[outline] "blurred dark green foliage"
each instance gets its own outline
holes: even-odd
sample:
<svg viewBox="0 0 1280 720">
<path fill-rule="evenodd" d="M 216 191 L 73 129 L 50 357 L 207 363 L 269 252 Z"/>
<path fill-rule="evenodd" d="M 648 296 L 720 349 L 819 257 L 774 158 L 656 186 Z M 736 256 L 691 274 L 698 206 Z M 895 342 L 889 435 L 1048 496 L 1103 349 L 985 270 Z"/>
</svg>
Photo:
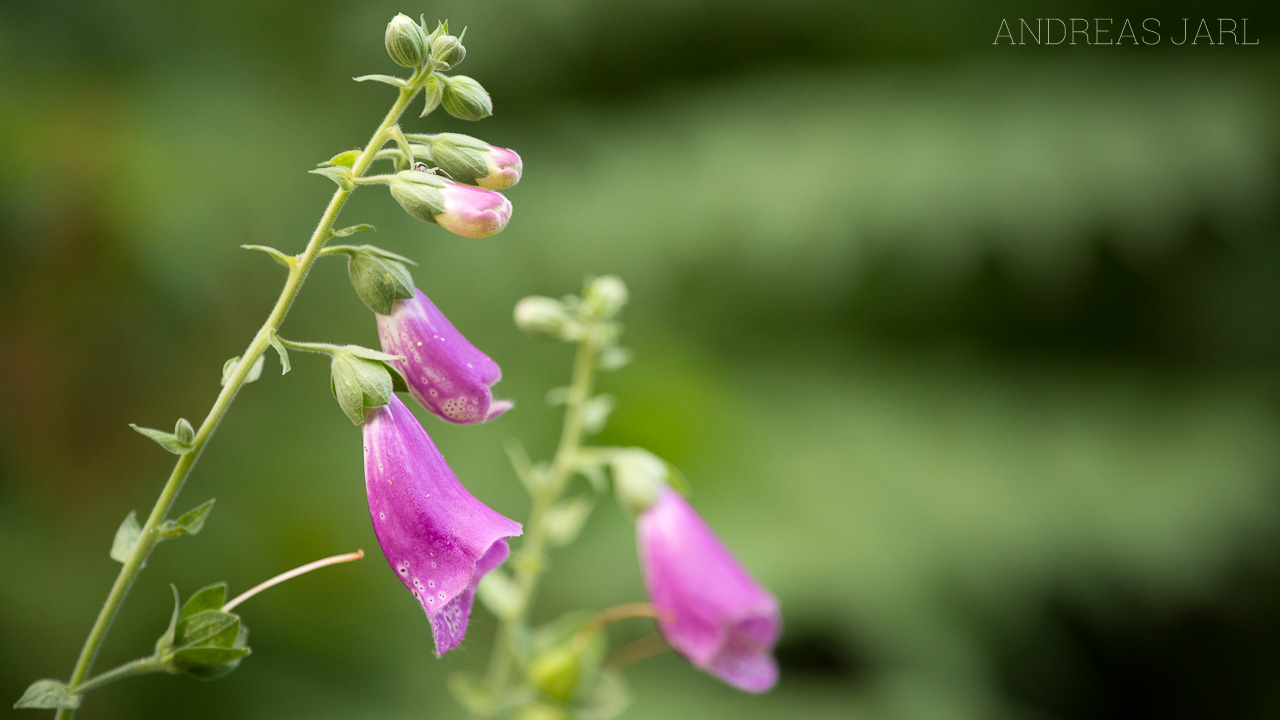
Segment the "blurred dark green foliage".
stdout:
<svg viewBox="0 0 1280 720">
<path fill-rule="evenodd" d="M 576 291 L 584 274 L 617 272 L 632 286 L 627 339 L 637 363 L 601 382 L 619 404 L 602 442 L 644 445 L 679 465 L 694 485 L 694 503 L 784 605 L 783 682 L 766 697 L 742 696 L 666 655 L 635 668 L 636 717 L 985 718 L 1275 717 L 1280 711 L 1280 441 L 1280 271 L 1276 9 L 1260 2 L 1219 9 L 1192 3 L 900 3 L 618 0 L 613 2 L 149 2 L 106 0 L 0 4 L 0 584 L 0 691 L 15 699 L 33 678 L 66 675 L 115 573 L 110 538 L 129 509 L 148 510 L 173 459 L 128 428 L 202 416 L 215 395 L 222 361 L 240 352 L 278 292 L 281 270 L 240 243 L 299 249 L 333 188 L 304 170 L 367 139 L 393 92 L 349 77 L 394 69 L 381 48 L 384 23 L 397 11 L 469 25 L 465 70 L 493 93 L 496 116 L 476 125 L 434 116 L 407 129 L 463 131 L 521 152 L 526 170 L 509 229 L 488 241 L 463 240 L 407 218 L 381 190 L 360 191 L 342 219 L 378 225 L 370 241 L 420 261 L 414 278 L 469 338 L 499 361 L 516 410 L 488 427 L 426 425 L 464 482 L 498 510 L 520 517 L 525 505 L 501 447 L 512 436 L 549 455 L 559 416 L 541 397 L 568 376 L 567 350 L 520 337 L 509 318 L 520 296 Z M 300 356 L 285 379 L 270 357 L 263 379 L 244 391 L 179 501 L 181 510 L 219 498 L 203 534 L 164 544 L 139 582 L 98 663 L 100 670 L 145 652 L 168 620 L 171 580 L 184 592 L 224 579 L 236 593 L 287 567 L 363 546 L 370 558 L 288 583 L 238 609 L 254 630 L 254 655 L 230 678 L 208 685 L 171 677 L 145 677 L 92 694 L 83 718 L 455 717 L 444 675 L 482 666 L 494 622 L 479 610 L 463 650 L 435 661 L 426 619 L 383 564 L 365 514 L 358 435 L 328 395 L 325 362 Z M 1179 17 L 1249 16 L 1259 47 L 992 47 L 1000 17 Z M 557 557 L 538 616 L 642 598 L 630 525 L 608 504 L 590 522 L 583 543 Z M 374 323 L 348 286 L 342 261 L 320 266 L 284 330 L 290 338 L 375 344 Z M 613 631 L 617 643 L 648 632 L 636 622 Z"/>
</svg>

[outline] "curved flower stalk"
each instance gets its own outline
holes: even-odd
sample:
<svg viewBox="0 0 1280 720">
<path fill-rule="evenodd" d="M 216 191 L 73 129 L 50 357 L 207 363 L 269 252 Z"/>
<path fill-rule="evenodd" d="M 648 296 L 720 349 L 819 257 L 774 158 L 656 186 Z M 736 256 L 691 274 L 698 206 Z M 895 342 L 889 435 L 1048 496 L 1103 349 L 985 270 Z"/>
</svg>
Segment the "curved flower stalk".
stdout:
<svg viewBox="0 0 1280 720">
<path fill-rule="evenodd" d="M 463 640 L 479 579 L 505 561 L 510 549 L 505 538 L 522 535 L 522 526 L 489 508 L 463 487 L 416 418 L 394 394 L 387 405 L 370 411 L 363 426 L 366 483 L 371 519 L 379 543 L 389 564 L 425 611 L 431 623 L 438 657 L 457 646 Z"/>
<path fill-rule="evenodd" d="M 715 675 L 731 685 L 750 692 L 763 692 L 775 685 L 779 668 L 771 652 L 780 632 L 780 613 L 778 601 L 743 569 L 696 512 L 677 492 L 665 486 L 658 491 L 656 502 L 639 516 L 637 523 L 639 553 L 646 584 L 653 603 L 659 612 L 658 626 L 668 643 L 696 666 Z"/>
<path fill-rule="evenodd" d="M 377 315 L 378 335 L 384 352 L 406 358 L 389 362 L 405 377 L 412 397 L 434 415 L 453 423 L 472 424 L 492 420 L 512 407 L 511 401 L 493 399 L 490 387 L 501 379 L 501 371 L 497 363 L 475 347 L 459 332 L 421 290 L 415 289 L 413 298 L 396 301 L 390 315 Z"/>
</svg>

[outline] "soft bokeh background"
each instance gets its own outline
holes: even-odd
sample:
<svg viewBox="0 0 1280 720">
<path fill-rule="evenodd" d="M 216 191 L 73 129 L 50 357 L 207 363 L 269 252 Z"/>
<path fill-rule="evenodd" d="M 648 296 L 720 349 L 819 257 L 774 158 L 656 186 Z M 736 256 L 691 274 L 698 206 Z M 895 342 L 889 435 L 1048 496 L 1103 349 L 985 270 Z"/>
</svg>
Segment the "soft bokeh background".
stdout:
<svg viewBox="0 0 1280 720">
<path fill-rule="evenodd" d="M 33 678 L 66 675 L 117 568 L 106 553 L 120 519 L 151 506 L 173 459 L 127 428 L 202 417 L 215 395 L 222 361 L 240 351 L 279 291 L 280 268 L 240 243 L 300 249 L 333 186 L 303 171 L 368 137 L 394 94 L 350 76 L 394 70 L 382 51 L 382 27 L 397 10 L 470 25 L 464 68 L 494 94 L 497 116 L 478 124 L 409 117 L 410 130 L 457 129 L 521 151 L 527 168 L 510 228 L 492 240 L 464 240 L 409 219 L 380 189 L 358 193 L 342 220 L 377 224 L 372 241 L 421 261 L 415 278 L 473 341 L 501 362 L 516 411 L 487 427 L 426 426 L 476 495 L 517 518 L 527 509 L 501 448 L 511 437 L 548 456 L 560 417 L 541 398 L 568 377 L 569 349 L 522 338 L 508 320 L 520 296 L 574 292 L 587 273 L 618 272 L 634 290 L 626 318 L 636 364 L 600 382 L 619 404 L 601 443 L 645 445 L 684 469 L 698 507 L 755 574 L 783 600 L 782 683 L 765 697 L 740 695 L 668 654 L 635 667 L 632 718 L 1189 718 L 1280 717 L 1280 223 L 1279 15 L 1272 4 L 1121 3 L 577 0 L 444 2 L 50 0 L 0 3 L 0 699 L 10 703 Z M 161 545 L 130 597 L 97 668 L 146 653 L 167 621 L 170 591 L 227 579 L 234 591 L 323 555 L 365 547 L 371 558 L 291 582 L 243 606 L 256 654 L 217 684 L 150 676 L 93 693 L 81 718 L 459 718 L 444 686 L 447 674 L 482 666 L 495 623 L 478 609 L 466 645 L 442 661 L 431 657 L 428 622 L 380 558 L 365 509 L 358 434 L 329 397 L 323 360 L 299 356 L 287 378 L 270 357 L 264 379 L 243 392 L 178 502 L 181 510 L 214 496 L 219 503 L 202 535 Z M 1256 47 L 992 47 L 1000 17 L 1162 17 L 1165 30 L 1203 16 L 1247 18 Z M 537 617 L 642 598 L 630 523 L 606 501 L 576 547 L 557 556 Z M 336 260 L 319 266 L 285 328 L 291 338 L 376 344 L 374 326 Z M 639 621 L 614 628 L 619 644 L 650 631 Z"/>
</svg>

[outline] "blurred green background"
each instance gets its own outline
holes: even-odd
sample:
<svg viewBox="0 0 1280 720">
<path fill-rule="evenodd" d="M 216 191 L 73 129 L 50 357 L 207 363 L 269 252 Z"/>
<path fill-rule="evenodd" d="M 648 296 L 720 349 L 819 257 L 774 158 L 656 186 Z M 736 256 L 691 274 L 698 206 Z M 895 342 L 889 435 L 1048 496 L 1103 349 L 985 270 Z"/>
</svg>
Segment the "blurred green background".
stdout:
<svg viewBox="0 0 1280 720">
<path fill-rule="evenodd" d="M 509 437 L 549 456 L 560 419 L 542 395 L 568 378 L 569 348 L 521 337 L 509 317 L 520 296 L 576 292 L 585 274 L 617 272 L 633 289 L 626 340 L 637 362 L 599 383 L 619 404 L 601 443 L 644 445 L 678 465 L 692 482 L 694 503 L 785 609 L 781 684 L 762 698 L 737 693 L 667 653 L 633 668 L 634 718 L 1236 718 L 1280 717 L 1280 217 L 1280 69 L 1274 4 L 797 1 L 657 0 L 207 2 L 8 0 L 0 8 L 0 698 L 16 699 L 31 679 L 66 676 L 118 566 L 106 557 L 115 528 L 130 509 L 148 510 L 173 460 L 127 427 L 201 418 L 216 394 L 222 361 L 241 351 L 279 291 L 280 269 L 240 243 L 301 249 L 333 186 L 303 171 L 368 137 L 394 96 L 388 87 L 350 82 L 352 75 L 394 72 L 381 47 L 384 24 L 398 10 L 469 26 L 464 66 L 492 92 L 497 115 L 479 124 L 410 116 L 406 129 L 464 131 L 521 152 L 526 169 L 509 229 L 490 240 L 466 240 L 409 219 L 381 189 L 357 193 L 341 223 L 373 222 L 379 232 L 362 238 L 419 260 L 416 280 L 469 338 L 503 365 L 501 391 L 518 409 L 482 428 L 425 423 L 458 474 L 480 499 L 517 518 L 527 505 L 502 452 Z M 204 533 L 157 549 L 96 664 L 100 670 L 147 652 L 168 621 L 171 581 L 184 592 L 223 579 L 236 591 L 317 557 L 364 547 L 369 559 L 295 580 L 242 606 L 255 654 L 223 682 L 149 676 L 92 693 L 81 718 L 460 718 L 444 687 L 448 673 L 483 667 L 495 622 L 478 608 L 462 650 L 434 660 L 428 623 L 379 555 L 365 508 L 359 435 L 328 395 L 325 362 L 301 356 L 287 378 L 270 357 L 263 379 L 243 392 L 179 499 L 179 510 L 219 499 Z M 1257 46 L 992 47 L 1001 17 L 1162 18 L 1165 30 L 1203 16 L 1247 18 Z M 602 504 L 578 546 L 557 556 L 536 616 L 642 599 L 631 525 L 611 502 Z M 318 266 L 284 330 L 290 338 L 377 344 L 373 323 L 336 259 Z M 650 632 L 636 620 L 613 629 L 618 644 Z"/>
</svg>

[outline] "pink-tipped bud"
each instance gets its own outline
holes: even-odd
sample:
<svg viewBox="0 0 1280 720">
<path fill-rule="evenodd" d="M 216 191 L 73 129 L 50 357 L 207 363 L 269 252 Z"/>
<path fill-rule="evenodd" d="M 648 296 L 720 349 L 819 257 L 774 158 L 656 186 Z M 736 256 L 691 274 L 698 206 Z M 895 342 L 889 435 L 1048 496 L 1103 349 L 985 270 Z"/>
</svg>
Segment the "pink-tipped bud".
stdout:
<svg viewBox="0 0 1280 720">
<path fill-rule="evenodd" d="M 496 234 L 505 227 L 512 213 L 512 205 L 502 194 L 485 189 L 457 184 L 426 171 L 414 169 L 400 172 L 391 180 L 390 187 L 393 196 L 406 212 L 418 219 L 438 224 L 451 232 L 465 237 L 482 238 Z"/>
<path fill-rule="evenodd" d="M 431 138 L 429 149 L 431 158 L 448 177 L 460 183 L 478 186 L 492 190 L 500 190 L 513 186 L 521 179 L 522 163 L 520 156 L 512 150 L 491 145 L 474 137 L 453 133 L 441 133 Z"/>
</svg>

